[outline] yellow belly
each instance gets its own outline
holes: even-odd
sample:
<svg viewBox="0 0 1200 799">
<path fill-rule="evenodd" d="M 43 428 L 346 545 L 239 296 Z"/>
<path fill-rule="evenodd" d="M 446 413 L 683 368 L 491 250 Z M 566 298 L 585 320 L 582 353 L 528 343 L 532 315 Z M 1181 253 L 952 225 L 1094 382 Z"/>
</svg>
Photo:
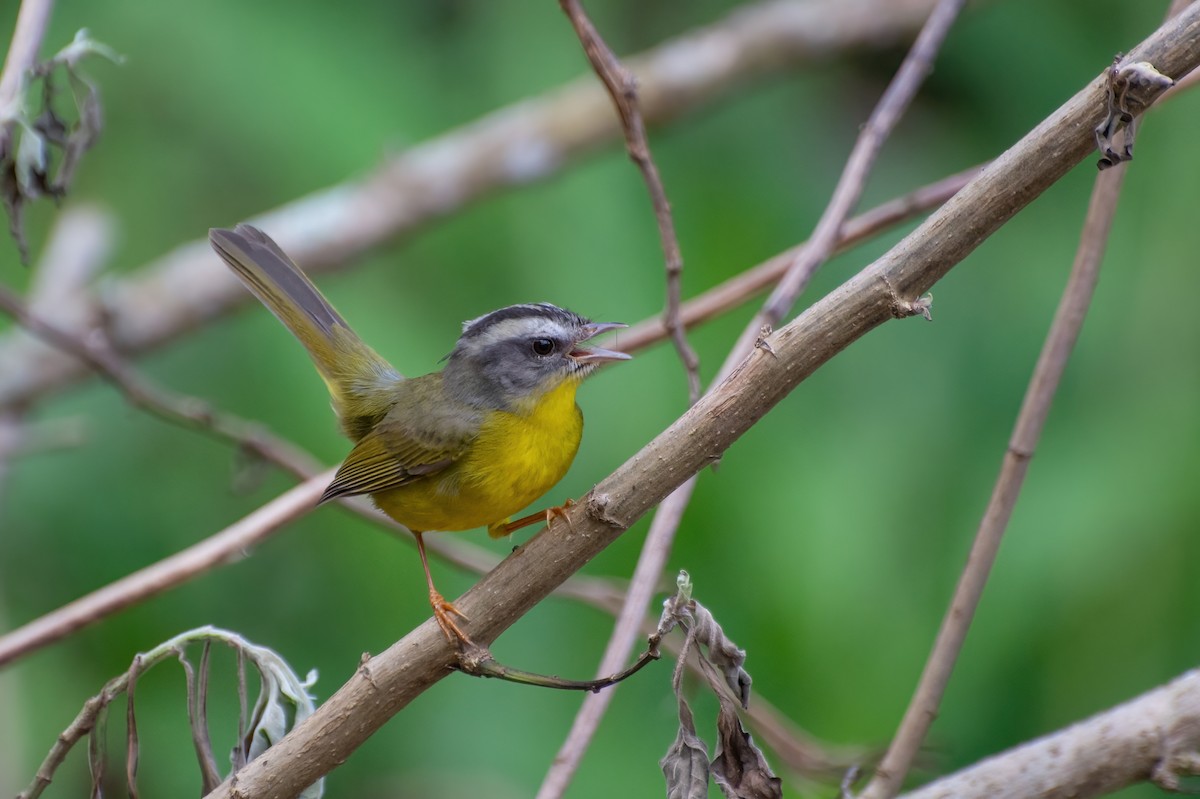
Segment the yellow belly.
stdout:
<svg viewBox="0 0 1200 799">
<path fill-rule="evenodd" d="M 583 417 L 575 401 L 576 381 L 570 380 L 544 395 L 525 413 L 493 412 L 488 416 L 466 455 L 444 471 L 413 483 L 373 495 L 376 505 L 395 520 L 416 531 L 459 531 L 502 522 L 543 495 L 563 477 L 574 459 L 582 436 Z"/>
</svg>

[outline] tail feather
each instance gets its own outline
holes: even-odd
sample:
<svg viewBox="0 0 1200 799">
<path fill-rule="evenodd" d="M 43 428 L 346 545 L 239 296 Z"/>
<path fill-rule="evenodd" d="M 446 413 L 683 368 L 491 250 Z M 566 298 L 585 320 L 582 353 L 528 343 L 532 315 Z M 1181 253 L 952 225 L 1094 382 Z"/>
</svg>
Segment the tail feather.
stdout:
<svg viewBox="0 0 1200 799">
<path fill-rule="evenodd" d="M 215 250 L 247 287 L 295 336 L 305 347 L 328 388 L 344 430 L 351 438 L 358 439 L 388 407 L 391 387 L 403 378 L 386 361 L 360 339 L 308 278 L 272 239 L 260 230 L 247 224 L 239 224 L 233 229 L 211 229 L 210 242 Z"/>
</svg>

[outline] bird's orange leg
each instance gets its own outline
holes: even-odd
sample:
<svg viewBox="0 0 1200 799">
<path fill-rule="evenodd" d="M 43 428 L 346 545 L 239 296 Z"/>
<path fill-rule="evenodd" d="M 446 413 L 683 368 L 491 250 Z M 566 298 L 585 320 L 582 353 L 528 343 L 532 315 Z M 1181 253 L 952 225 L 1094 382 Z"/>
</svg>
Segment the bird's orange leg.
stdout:
<svg viewBox="0 0 1200 799">
<path fill-rule="evenodd" d="M 474 645 L 470 638 L 459 628 L 453 617 L 457 617 L 465 623 L 469 618 L 443 597 L 434 586 L 429 566 L 421 532 L 412 531 L 417 543 L 418 549 L 428 586 L 430 603 L 436 620 L 451 645 L 456 645 L 460 648 Z"/>
<path fill-rule="evenodd" d="M 566 509 L 574 505 L 574 501 L 568 498 L 561 506 L 555 506 L 539 511 L 506 524 L 502 527 L 503 535 L 508 535 L 527 526 L 543 522 L 549 526 L 554 518 L 560 518 L 571 525 L 570 519 L 566 514 Z"/>
</svg>

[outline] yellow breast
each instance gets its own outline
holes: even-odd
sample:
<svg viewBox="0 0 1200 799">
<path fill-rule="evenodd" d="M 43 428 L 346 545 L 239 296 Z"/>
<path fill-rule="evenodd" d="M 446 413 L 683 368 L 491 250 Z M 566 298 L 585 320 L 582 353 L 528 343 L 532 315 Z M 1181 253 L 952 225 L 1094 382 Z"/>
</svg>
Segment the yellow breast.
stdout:
<svg viewBox="0 0 1200 799">
<path fill-rule="evenodd" d="M 560 386 L 540 396 L 530 407 L 517 412 L 495 411 L 488 415 L 465 457 L 444 471 L 427 479 L 374 495 L 375 503 L 389 515 L 415 531 L 456 531 L 491 525 L 503 521 L 542 496 L 562 478 L 574 459 L 582 436 L 583 418 L 574 398 L 579 382 L 569 379 Z"/>
</svg>

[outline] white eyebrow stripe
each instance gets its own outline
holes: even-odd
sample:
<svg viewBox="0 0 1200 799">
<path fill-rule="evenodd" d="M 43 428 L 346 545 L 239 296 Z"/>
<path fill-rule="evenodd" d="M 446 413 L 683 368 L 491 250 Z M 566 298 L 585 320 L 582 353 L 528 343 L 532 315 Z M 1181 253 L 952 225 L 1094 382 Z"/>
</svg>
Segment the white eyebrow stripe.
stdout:
<svg viewBox="0 0 1200 799">
<path fill-rule="evenodd" d="M 569 338 L 569 331 L 565 326 L 553 320 L 542 317 L 508 319 L 491 325 L 476 336 L 476 340 L 484 347 L 509 339 L 542 337 L 554 339 Z"/>
</svg>

